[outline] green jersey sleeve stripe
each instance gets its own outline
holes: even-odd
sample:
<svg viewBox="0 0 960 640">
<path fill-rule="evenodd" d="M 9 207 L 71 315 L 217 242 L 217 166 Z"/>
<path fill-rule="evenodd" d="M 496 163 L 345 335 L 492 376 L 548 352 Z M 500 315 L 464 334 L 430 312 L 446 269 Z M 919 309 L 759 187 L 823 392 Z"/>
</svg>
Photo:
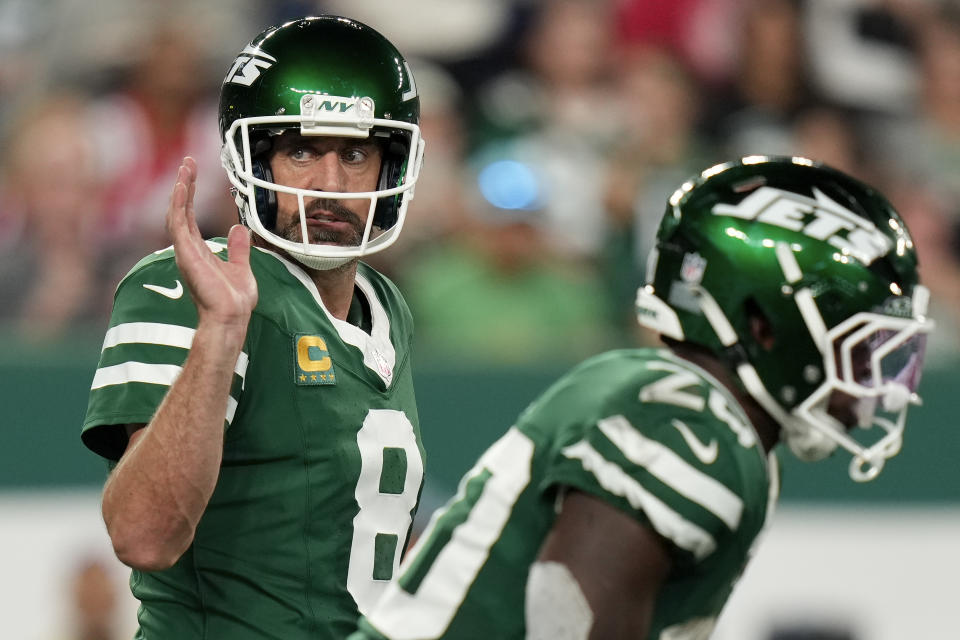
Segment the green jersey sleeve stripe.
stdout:
<svg viewBox="0 0 960 640">
<path fill-rule="evenodd" d="M 140 322 L 134 322 L 116 325 L 109 330 L 105 337 L 102 350 L 106 350 L 122 344 L 152 344 L 187 349 L 191 347 L 193 338 L 196 332 L 193 328 L 162 323 Z M 245 374 L 249 364 L 249 358 L 246 352 L 240 352 L 234 372 L 245 380 Z"/>
<path fill-rule="evenodd" d="M 176 365 L 150 364 L 130 361 L 121 364 L 100 368 L 96 371 L 91 387 L 92 391 L 104 387 L 133 382 L 137 382 L 170 386 L 179 374 L 182 368 Z"/>
<path fill-rule="evenodd" d="M 644 488 L 641 484 L 627 474 L 617 465 L 607 460 L 586 441 L 581 441 L 562 450 L 563 455 L 570 459 L 579 460 L 584 470 L 593 475 L 604 489 L 627 500 L 633 508 L 642 509 L 656 531 L 671 541 L 679 547 L 692 553 L 697 560 L 703 559 L 716 549 L 716 541 L 710 533 L 686 519 Z"/>
<path fill-rule="evenodd" d="M 642 435 L 622 414 L 599 420 L 598 427 L 628 460 L 646 469 L 654 476 L 679 493 L 707 509 L 719 518 L 733 531 L 738 528 L 744 508 L 742 499 L 720 482 L 690 464 L 668 447 Z"/>
</svg>

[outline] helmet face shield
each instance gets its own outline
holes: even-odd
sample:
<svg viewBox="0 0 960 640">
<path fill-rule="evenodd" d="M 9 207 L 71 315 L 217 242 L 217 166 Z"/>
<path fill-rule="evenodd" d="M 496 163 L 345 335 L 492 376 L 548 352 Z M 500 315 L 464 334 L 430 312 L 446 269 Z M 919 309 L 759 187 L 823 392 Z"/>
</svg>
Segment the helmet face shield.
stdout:
<svg viewBox="0 0 960 640">
<path fill-rule="evenodd" d="M 867 312 L 856 314 L 827 332 L 824 352 L 826 377 L 824 383 L 794 411 L 794 415 L 854 455 L 849 474 L 856 480 L 870 480 L 879 473 L 886 460 L 900 451 L 907 410 L 910 404 L 919 404 L 917 390 L 921 377 L 927 334 L 932 328 L 931 321 L 922 316 L 906 318 Z M 850 431 L 857 426 L 863 431 Z"/>
<path fill-rule="evenodd" d="M 827 371 L 834 371 L 837 382 L 844 390 L 865 395 L 882 396 L 896 387 L 912 394 L 916 392 L 920 380 L 926 345 L 926 328 L 923 322 L 912 319 L 905 319 L 870 313 L 861 313 L 827 333 L 828 340 L 838 334 L 842 334 L 840 338 L 831 341 L 834 348 L 828 352 Z"/>
<path fill-rule="evenodd" d="M 232 185 L 237 191 L 237 201 L 248 226 L 271 244 L 286 251 L 311 268 L 331 268 L 345 262 L 386 248 L 395 242 L 402 228 L 422 162 L 423 146 L 418 126 L 410 123 L 377 119 L 350 121 L 340 118 L 327 121 L 305 116 L 260 117 L 235 120 L 226 133 L 222 160 Z M 291 130 L 306 136 L 330 136 L 356 140 L 370 139 L 383 148 L 391 144 L 391 140 L 403 139 L 409 141 L 403 148 L 405 155 L 401 158 L 389 158 L 382 152 L 381 163 L 400 164 L 392 169 L 381 165 L 380 174 L 389 171 L 399 174 L 395 184 L 389 187 L 381 177 L 375 190 L 360 192 L 317 191 L 278 184 L 272 180 L 272 174 L 263 168 L 266 160 L 253 154 L 258 142 Z M 345 201 L 362 201 L 366 214 L 353 241 L 346 242 L 318 241 L 308 230 L 308 213 L 311 206 L 322 205 L 335 209 Z M 275 209 L 279 194 L 290 194 L 297 199 L 300 234 L 285 234 L 265 221 L 275 220 L 276 213 L 262 210 L 273 205 Z M 395 209 L 386 228 L 379 226 L 385 221 L 376 214 L 381 203 L 388 204 Z"/>
<path fill-rule="evenodd" d="M 284 251 L 310 268 L 329 269 L 392 245 L 401 230 L 421 167 L 424 144 L 419 130 L 419 99 L 416 84 L 406 61 L 392 43 L 370 27 L 348 18 L 321 16 L 292 21 L 263 31 L 239 53 L 221 86 L 219 117 L 223 146 L 221 160 L 234 189 L 242 222 L 267 242 Z M 287 180 L 275 180 L 271 164 L 274 143 L 289 131 L 307 140 L 334 139 L 343 144 L 375 142 L 380 151 L 379 173 L 361 187 L 343 191 L 307 180 L 294 184 Z M 348 240 L 324 239 L 309 231 L 311 210 L 318 200 L 351 210 L 361 221 Z M 286 217 L 296 206 L 300 224 L 287 229 L 277 229 L 278 201 L 284 202 Z M 339 223 L 343 217 L 335 211 L 332 215 Z"/>
</svg>

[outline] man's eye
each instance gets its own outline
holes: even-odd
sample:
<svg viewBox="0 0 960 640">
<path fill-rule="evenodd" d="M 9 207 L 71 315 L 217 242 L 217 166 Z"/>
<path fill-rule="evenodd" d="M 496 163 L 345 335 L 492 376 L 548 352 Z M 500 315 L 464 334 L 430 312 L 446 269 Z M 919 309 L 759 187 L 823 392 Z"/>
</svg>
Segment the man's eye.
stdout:
<svg viewBox="0 0 960 640">
<path fill-rule="evenodd" d="M 304 160 L 310 158 L 312 153 L 308 148 L 302 147 L 297 147 L 292 149 L 290 153 L 290 157 L 295 160 Z"/>
<path fill-rule="evenodd" d="M 344 162 L 354 164 L 362 162 L 367 158 L 367 153 L 364 149 L 357 147 L 349 148 L 342 151 L 341 156 Z"/>
</svg>

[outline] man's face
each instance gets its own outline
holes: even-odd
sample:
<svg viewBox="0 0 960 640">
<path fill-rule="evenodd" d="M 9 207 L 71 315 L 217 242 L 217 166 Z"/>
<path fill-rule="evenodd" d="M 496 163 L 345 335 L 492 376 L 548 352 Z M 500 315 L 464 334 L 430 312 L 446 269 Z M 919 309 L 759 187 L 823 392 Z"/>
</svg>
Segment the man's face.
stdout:
<svg viewBox="0 0 960 640">
<path fill-rule="evenodd" d="M 859 425 L 864 419 L 863 412 L 869 410 L 871 414 L 876 400 L 855 397 L 843 391 L 835 390 L 830 395 L 828 407 L 828 413 L 838 420 L 849 430 Z M 862 341 L 851 350 L 851 368 L 852 380 L 862 384 L 869 384 L 871 374 L 870 351 Z M 837 376 L 841 379 L 845 378 L 842 363 L 841 340 L 836 341 L 834 348 L 834 358 Z"/>
<path fill-rule="evenodd" d="M 275 140 L 269 163 L 276 184 L 309 190 L 333 192 L 367 192 L 376 190 L 381 162 L 381 149 L 373 140 L 338 137 L 306 136 L 288 131 Z M 304 198 L 304 204 L 308 241 L 312 244 L 360 245 L 369 213 L 370 199 L 338 199 Z M 303 242 L 297 195 L 277 192 L 277 235 L 294 242 Z"/>
</svg>

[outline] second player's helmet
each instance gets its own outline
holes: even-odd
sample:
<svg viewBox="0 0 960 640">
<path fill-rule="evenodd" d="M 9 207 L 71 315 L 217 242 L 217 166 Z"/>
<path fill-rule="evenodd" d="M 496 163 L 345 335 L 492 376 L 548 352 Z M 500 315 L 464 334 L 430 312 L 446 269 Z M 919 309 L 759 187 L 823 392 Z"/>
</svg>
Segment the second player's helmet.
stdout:
<svg viewBox="0 0 960 640">
<path fill-rule="evenodd" d="M 703 346 L 734 368 L 744 389 L 780 424 L 785 441 L 801 459 L 814 460 L 826 456 L 839 445 L 854 454 L 849 473 L 855 480 L 871 480 L 900 448 L 907 406 L 916 402 L 926 336 L 933 324 L 926 317 L 928 291 L 918 283 L 916 254 L 909 232 L 889 202 L 875 190 L 837 171 L 805 159 L 756 156 L 711 168 L 682 185 L 670 198 L 648 266 L 647 283 L 638 293 L 637 307 L 640 323 L 668 337 Z M 851 417 L 867 430 L 856 436 L 847 430 Z M 846 405 L 847 420 L 837 420 L 837 398 Z"/>
<path fill-rule="evenodd" d="M 412 73 L 398 50 L 378 32 L 357 21 L 332 15 L 298 19 L 263 31 L 246 46 L 231 66 L 222 84 L 219 111 L 223 164 L 236 195 L 241 221 L 272 245 L 282 249 L 311 268 L 326 269 L 392 245 L 401 229 L 422 162 L 423 144 L 419 128 L 419 98 Z M 273 138 L 291 128 L 306 136 L 338 136 L 378 141 L 383 157 L 377 190 L 365 193 L 320 192 L 274 184 L 268 160 Z M 313 244 L 288 240 L 275 233 L 277 192 L 292 193 L 298 197 L 301 218 L 305 216 L 304 198 L 352 199 L 360 197 L 370 201 L 367 225 L 359 246 Z"/>
</svg>

